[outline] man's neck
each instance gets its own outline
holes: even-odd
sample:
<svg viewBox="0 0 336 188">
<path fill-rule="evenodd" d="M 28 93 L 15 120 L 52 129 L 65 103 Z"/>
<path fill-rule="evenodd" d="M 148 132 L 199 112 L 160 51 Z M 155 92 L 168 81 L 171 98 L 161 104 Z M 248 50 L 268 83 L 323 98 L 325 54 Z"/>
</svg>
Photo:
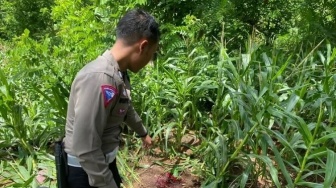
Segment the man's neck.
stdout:
<svg viewBox="0 0 336 188">
<path fill-rule="evenodd" d="M 129 60 L 129 55 L 132 49 L 131 48 L 131 47 L 126 46 L 122 41 L 118 40 L 116 42 L 110 50 L 111 55 L 112 55 L 117 62 L 119 66 L 120 71 L 124 71 L 123 72 L 127 70 Z"/>
</svg>

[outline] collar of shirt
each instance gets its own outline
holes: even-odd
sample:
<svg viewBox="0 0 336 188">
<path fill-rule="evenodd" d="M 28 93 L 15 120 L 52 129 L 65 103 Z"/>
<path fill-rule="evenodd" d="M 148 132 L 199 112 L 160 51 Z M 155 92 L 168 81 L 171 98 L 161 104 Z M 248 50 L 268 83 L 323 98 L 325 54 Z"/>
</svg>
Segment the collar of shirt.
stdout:
<svg viewBox="0 0 336 188">
<path fill-rule="evenodd" d="M 112 55 L 109 50 L 106 50 L 103 54 L 102 56 L 110 62 L 113 66 L 115 70 L 115 71 L 119 71 L 120 67 L 119 69 L 119 65 Z"/>
<path fill-rule="evenodd" d="M 113 66 L 115 68 L 115 72 L 116 70 L 119 74 L 121 79 L 123 79 L 125 81 L 126 78 L 129 82 L 130 81 L 129 76 L 127 72 L 128 71 L 120 71 L 120 69 L 119 65 L 112 55 L 109 50 L 106 50 L 103 54 L 102 56 L 108 60 Z"/>
</svg>

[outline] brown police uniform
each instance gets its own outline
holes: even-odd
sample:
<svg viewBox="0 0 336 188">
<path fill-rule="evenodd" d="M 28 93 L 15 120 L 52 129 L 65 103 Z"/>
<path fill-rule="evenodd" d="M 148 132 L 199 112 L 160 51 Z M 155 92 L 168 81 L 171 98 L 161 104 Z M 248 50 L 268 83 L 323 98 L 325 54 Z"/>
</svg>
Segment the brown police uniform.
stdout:
<svg viewBox="0 0 336 188">
<path fill-rule="evenodd" d="M 121 124 L 124 122 L 140 136 L 145 136 L 147 132 L 139 116 L 134 109 L 131 103 L 130 96 L 130 85 L 128 80 L 123 78 L 123 76 L 119 69 L 119 65 L 108 50 L 104 54 L 82 68 L 76 76 L 72 84 L 68 107 L 66 123 L 66 131 L 64 140 L 65 150 L 68 154 L 76 157 L 82 167 L 88 175 L 90 185 L 93 186 L 103 188 L 107 187 L 112 188 L 116 188 L 112 173 L 109 169 L 109 165 L 105 158 L 106 154 L 111 152 L 118 147 L 120 142 Z"/>
</svg>

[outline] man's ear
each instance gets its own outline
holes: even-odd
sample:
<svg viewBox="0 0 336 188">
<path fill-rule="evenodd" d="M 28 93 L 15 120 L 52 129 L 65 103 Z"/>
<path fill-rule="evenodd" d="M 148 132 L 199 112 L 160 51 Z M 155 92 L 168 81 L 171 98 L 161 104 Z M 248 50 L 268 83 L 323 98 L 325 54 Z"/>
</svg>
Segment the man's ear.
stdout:
<svg viewBox="0 0 336 188">
<path fill-rule="evenodd" d="M 144 52 L 146 49 L 147 51 L 146 47 L 147 49 L 149 44 L 148 40 L 143 40 L 141 41 L 140 42 L 140 47 L 139 45 L 140 49 L 140 53 Z"/>
</svg>

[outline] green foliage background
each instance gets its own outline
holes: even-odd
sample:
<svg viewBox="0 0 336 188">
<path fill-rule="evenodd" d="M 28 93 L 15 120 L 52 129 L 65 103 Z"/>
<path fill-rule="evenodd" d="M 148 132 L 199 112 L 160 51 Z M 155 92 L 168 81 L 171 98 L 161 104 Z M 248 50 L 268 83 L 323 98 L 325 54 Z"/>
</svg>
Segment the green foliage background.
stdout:
<svg viewBox="0 0 336 188">
<path fill-rule="evenodd" d="M 260 1 L 244 0 L 238 1 L 230 0 L 190 1 L 164 0 L 111 1 L 105 0 L 54 0 L 42 1 L 20 0 L 16 1 L 0 0 L 0 175 L 0 186 L 11 187 L 31 187 L 44 186 L 55 187 L 55 171 L 52 153 L 52 142 L 63 135 L 67 103 L 71 82 L 79 69 L 111 46 L 115 40 L 114 29 L 119 18 L 129 9 L 140 7 L 150 11 L 160 23 L 163 35 L 160 44 L 159 59 L 138 74 L 131 75 L 133 88 L 132 99 L 145 124 L 165 156 L 183 159 L 187 162 L 173 168 L 181 173 L 187 168 L 200 177 L 203 187 L 259 187 L 259 181 L 269 181 L 271 187 L 334 187 L 336 174 L 335 133 L 336 88 L 335 59 L 336 55 L 335 40 L 335 11 L 336 1 L 332 0 L 266 0 Z M 119 165 L 127 183 L 137 180 L 134 170 L 139 164 L 129 161 L 137 161 L 143 155 L 137 155 L 141 145 L 129 134 L 124 134 L 126 146 L 119 154 Z M 183 136 L 191 133 L 202 142 L 198 146 L 182 143 Z M 183 152 L 180 147 L 186 147 L 194 151 L 191 157 Z M 40 184 L 35 178 L 41 173 L 46 179 Z"/>
</svg>

